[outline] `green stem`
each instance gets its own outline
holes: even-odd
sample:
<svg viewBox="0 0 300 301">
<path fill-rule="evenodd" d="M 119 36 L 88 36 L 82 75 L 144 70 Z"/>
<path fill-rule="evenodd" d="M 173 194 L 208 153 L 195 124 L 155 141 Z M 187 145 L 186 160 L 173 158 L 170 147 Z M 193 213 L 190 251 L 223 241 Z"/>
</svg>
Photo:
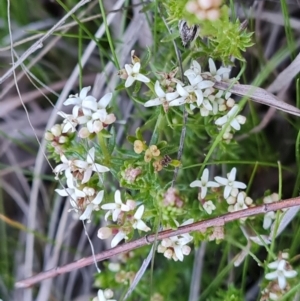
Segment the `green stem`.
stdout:
<svg viewBox="0 0 300 301">
<path fill-rule="evenodd" d="M 98 138 L 99 143 L 104 156 L 104 161 L 106 161 L 106 162 L 110 160 L 110 155 L 107 148 L 105 141 L 105 139 L 101 132 L 99 132 L 97 136 Z"/>
</svg>

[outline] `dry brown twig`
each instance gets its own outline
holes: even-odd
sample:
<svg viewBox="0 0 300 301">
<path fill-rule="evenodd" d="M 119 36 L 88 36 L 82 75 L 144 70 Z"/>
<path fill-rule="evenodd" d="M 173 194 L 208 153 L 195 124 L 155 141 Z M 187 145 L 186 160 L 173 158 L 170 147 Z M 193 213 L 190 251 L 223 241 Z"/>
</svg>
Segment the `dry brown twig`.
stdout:
<svg viewBox="0 0 300 301">
<path fill-rule="evenodd" d="M 161 240 L 166 238 L 183 234 L 195 231 L 203 231 L 210 227 L 218 227 L 223 226 L 227 223 L 239 219 L 266 213 L 272 211 L 280 210 L 291 207 L 300 206 L 300 197 L 297 197 L 274 203 L 261 205 L 230 213 L 206 220 L 196 222 L 179 228 L 175 230 L 167 230 L 145 236 L 141 238 L 121 245 L 90 257 L 83 258 L 75 262 L 43 272 L 29 278 L 19 281 L 15 285 L 16 288 L 28 288 L 44 280 L 58 276 L 89 265 L 93 264 L 95 259 L 98 262 L 112 257 L 116 255 L 130 251 L 154 242 L 157 240 Z"/>
</svg>

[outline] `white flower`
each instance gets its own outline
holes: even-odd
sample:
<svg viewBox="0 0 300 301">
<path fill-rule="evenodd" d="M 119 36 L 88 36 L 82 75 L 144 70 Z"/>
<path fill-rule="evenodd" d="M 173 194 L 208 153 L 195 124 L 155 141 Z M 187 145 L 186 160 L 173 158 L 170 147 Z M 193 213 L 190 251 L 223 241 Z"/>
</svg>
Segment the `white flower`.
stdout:
<svg viewBox="0 0 300 301">
<path fill-rule="evenodd" d="M 158 247 L 158 252 L 160 253 L 164 253 L 164 256 L 169 259 L 172 258 L 176 261 L 178 260 L 183 261 L 184 257 L 184 255 L 188 255 L 189 254 L 191 250 L 189 246 L 186 245 L 189 243 L 192 239 L 193 241 L 193 237 L 188 234 L 188 235 L 183 236 L 181 237 L 175 236 L 168 238 L 162 240 L 160 245 Z"/>
<path fill-rule="evenodd" d="M 234 115 L 238 112 L 238 108 L 239 109 L 237 105 L 234 105 L 230 111 L 225 115 L 219 118 L 215 121 L 215 124 L 222 127 L 226 125 L 232 117 Z M 230 121 L 230 125 L 233 129 L 238 130 L 242 129 L 240 125 L 245 123 L 246 119 L 247 118 L 241 115 L 238 115 Z"/>
<path fill-rule="evenodd" d="M 77 118 L 73 118 L 75 117 L 71 114 L 67 114 L 61 111 L 60 110 L 57 114 L 63 117 L 64 119 L 62 125 L 62 133 L 66 133 L 70 131 L 73 132 L 77 131 L 76 130 L 76 126 L 78 125 L 78 121 Z"/>
<path fill-rule="evenodd" d="M 135 81 L 140 81 L 146 83 L 150 82 L 150 79 L 144 75 L 140 73 L 139 74 L 141 66 L 140 62 L 135 62 L 133 66 L 129 64 L 125 64 L 125 68 L 128 76 L 125 83 L 125 87 L 127 88 L 131 86 Z"/>
<path fill-rule="evenodd" d="M 220 81 L 225 80 L 225 81 L 229 79 L 229 74 L 231 70 L 230 68 L 220 67 L 217 71 L 215 63 L 213 60 L 214 59 L 209 58 L 208 63 L 209 61 L 209 66 L 210 74 L 218 81 Z"/>
<path fill-rule="evenodd" d="M 81 220 L 88 220 L 88 222 L 90 222 L 90 218 L 93 211 L 95 210 L 99 210 L 99 204 L 102 202 L 104 194 L 104 192 L 102 189 L 96 196 L 86 207 L 84 212 L 83 213 L 79 218 Z"/>
<path fill-rule="evenodd" d="M 206 170 L 205 168 L 201 177 L 201 180 L 197 180 L 193 181 L 190 185 L 190 187 L 200 187 L 201 189 L 201 199 L 204 199 L 207 193 L 207 188 L 212 187 L 217 187 L 221 186 L 217 183 L 212 181 L 208 181 L 209 177 L 209 171 L 206 167 Z"/>
<path fill-rule="evenodd" d="M 263 228 L 266 230 L 270 228 L 274 219 L 276 218 L 276 215 L 274 211 L 269 211 L 271 212 L 267 212 L 264 216 L 263 224 Z"/>
<path fill-rule="evenodd" d="M 93 301 L 117 301 L 114 299 L 110 299 L 113 297 L 113 293 L 112 290 L 108 289 L 104 290 L 104 291 L 100 289 L 99 291 L 98 289 L 98 292 L 97 297 L 93 298 Z"/>
<path fill-rule="evenodd" d="M 73 209 L 70 210 L 75 210 L 75 212 L 79 212 L 80 210 L 80 208 L 78 206 L 78 199 L 84 199 L 86 196 L 86 194 L 82 191 L 74 187 L 74 188 L 59 189 L 55 189 L 56 192 L 60 195 L 66 197 L 68 196 L 69 198 L 70 203 L 73 208 Z"/>
<path fill-rule="evenodd" d="M 116 118 L 114 114 L 108 114 L 106 110 L 107 109 L 100 109 L 90 115 L 91 116 L 84 116 L 85 118 L 80 119 L 81 117 L 79 119 L 80 124 L 86 123 L 86 127 L 90 134 L 91 133 L 96 133 L 100 132 L 103 128 L 112 123 L 115 122 Z"/>
<path fill-rule="evenodd" d="M 237 196 L 235 205 L 234 206 L 234 210 L 232 211 L 237 211 L 241 210 L 246 209 L 249 207 L 247 206 L 252 204 L 252 199 L 248 197 L 247 196 L 245 192 L 239 192 Z"/>
<path fill-rule="evenodd" d="M 106 172 L 110 170 L 109 168 L 94 162 L 95 153 L 95 149 L 93 146 L 88 152 L 86 161 L 80 160 L 74 160 L 74 165 L 75 165 L 84 171 L 84 175 L 81 183 L 83 184 L 87 182 L 88 182 L 91 177 L 93 171 L 100 173 Z"/>
<path fill-rule="evenodd" d="M 211 214 L 213 210 L 214 211 L 216 208 L 216 207 L 213 203 L 212 201 L 208 201 L 204 203 L 203 207 L 208 214 Z"/>
<path fill-rule="evenodd" d="M 121 212 L 127 212 L 131 209 L 130 208 L 129 206 L 122 203 L 121 194 L 119 190 L 116 190 L 115 193 L 114 197 L 115 201 L 114 203 L 110 203 L 102 205 L 101 208 L 105 210 L 109 210 L 105 215 L 105 219 L 106 221 L 111 213 L 112 215 L 112 219 L 115 223 L 116 222 Z"/>
<path fill-rule="evenodd" d="M 77 118 L 79 114 L 79 110 L 81 110 L 84 115 L 88 115 L 91 114 L 91 110 L 95 110 L 97 109 L 97 105 L 96 98 L 92 96 L 87 96 L 87 94 L 90 90 L 91 88 L 90 86 L 82 89 L 79 94 L 74 95 L 70 95 L 68 99 L 64 102 L 64 105 L 74 105 L 72 112 L 74 118 Z"/>
<path fill-rule="evenodd" d="M 142 206 L 139 206 L 134 215 L 134 221 L 132 225 L 133 228 L 136 229 L 147 232 L 151 230 L 141 219 L 144 212 L 144 205 L 140 205 Z"/>
<path fill-rule="evenodd" d="M 217 176 L 214 178 L 216 182 L 218 182 L 220 185 L 225 186 L 224 193 L 224 197 L 226 200 L 229 196 L 233 188 L 244 189 L 248 186 L 247 185 L 241 182 L 235 181 L 236 175 L 236 168 L 232 168 L 232 169 L 228 175 L 227 173 L 227 178 L 225 178 Z"/>
<path fill-rule="evenodd" d="M 154 106 L 163 105 L 176 98 L 178 94 L 174 93 L 165 93 L 162 89 L 160 85 L 159 81 L 156 81 L 154 89 L 155 89 L 156 94 L 158 97 L 154 99 L 148 101 L 143 105 L 146 107 L 150 107 Z"/>
<path fill-rule="evenodd" d="M 203 78 L 199 75 L 195 76 L 194 78 L 190 76 L 189 78 L 191 85 L 183 87 L 180 83 L 177 83 L 176 90 L 180 97 L 179 97 L 175 99 L 170 102 L 170 106 L 179 106 L 186 103 L 192 103 L 194 102 L 194 98 L 193 93 L 196 97 L 196 101 L 198 106 L 200 106 L 203 102 L 203 94 L 202 90 L 213 86 L 215 84 L 211 81 L 201 79 Z M 206 103 L 206 108 L 207 106 L 210 110 L 212 109 L 211 105 Z"/>
<path fill-rule="evenodd" d="M 283 290 L 286 286 L 287 283 L 286 278 L 294 278 L 297 274 L 297 272 L 293 270 L 286 269 L 287 265 L 287 264 L 286 260 L 282 259 L 280 259 L 268 264 L 268 267 L 271 269 L 277 269 L 273 272 L 269 273 L 265 275 L 265 278 L 268 280 L 272 280 L 276 279 L 278 280 L 278 284 L 281 290 Z"/>
</svg>

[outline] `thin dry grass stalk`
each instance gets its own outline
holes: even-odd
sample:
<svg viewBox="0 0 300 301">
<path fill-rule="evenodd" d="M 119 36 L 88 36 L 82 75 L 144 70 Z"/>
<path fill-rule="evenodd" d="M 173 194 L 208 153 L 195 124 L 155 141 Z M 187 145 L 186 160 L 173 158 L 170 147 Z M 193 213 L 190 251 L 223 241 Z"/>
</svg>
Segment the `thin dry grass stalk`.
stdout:
<svg viewBox="0 0 300 301">
<path fill-rule="evenodd" d="M 152 234 L 105 251 L 95 255 L 95 257 L 92 256 L 84 258 L 72 263 L 43 272 L 29 278 L 19 281 L 15 285 L 16 288 L 27 288 L 44 280 L 58 276 L 92 264 L 96 261 L 99 262 L 119 254 L 127 252 L 166 238 L 183 234 L 195 231 L 201 231 L 201 232 L 210 227 L 218 227 L 223 226 L 227 223 L 239 219 L 266 213 L 272 211 L 280 210 L 291 207 L 300 206 L 300 197 L 297 197 L 278 202 L 252 207 L 247 209 L 225 214 L 218 217 L 196 222 L 195 223 L 180 227 L 175 230 L 167 230 Z"/>
</svg>

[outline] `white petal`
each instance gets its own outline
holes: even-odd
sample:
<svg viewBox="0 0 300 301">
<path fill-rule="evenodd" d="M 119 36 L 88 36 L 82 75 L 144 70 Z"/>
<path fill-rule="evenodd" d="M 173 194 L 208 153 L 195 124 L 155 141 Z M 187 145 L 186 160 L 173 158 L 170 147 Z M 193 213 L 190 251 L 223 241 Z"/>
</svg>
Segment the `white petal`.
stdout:
<svg viewBox="0 0 300 301">
<path fill-rule="evenodd" d="M 144 212 L 144 205 L 141 205 L 136 211 L 134 215 L 134 217 L 136 220 L 140 220 L 141 219 Z"/>
<path fill-rule="evenodd" d="M 120 216 L 121 210 L 122 209 L 116 208 L 113 212 L 112 217 L 112 219 L 115 223 L 117 221 L 119 214 Z"/>
<path fill-rule="evenodd" d="M 225 116 L 223 116 L 217 119 L 215 122 L 216 125 L 221 126 L 225 124 L 226 124 L 227 120 L 228 122 L 228 118 L 225 114 Z"/>
<path fill-rule="evenodd" d="M 162 89 L 160 85 L 159 81 L 156 81 L 155 86 L 155 91 L 158 97 L 161 98 L 165 97 L 165 93 Z"/>
<path fill-rule="evenodd" d="M 278 275 L 278 281 L 279 287 L 283 290 L 286 286 L 286 278 L 282 275 Z"/>
<path fill-rule="evenodd" d="M 236 119 L 233 119 L 230 123 L 231 127 L 238 131 L 242 128 L 241 127 L 239 123 Z"/>
<path fill-rule="evenodd" d="M 178 259 L 178 260 L 183 261 L 184 256 L 183 255 L 181 246 L 179 246 L 175 245 L 174 249 L 176 256 Z"/>
<path fill-rule="evenodd" d="M 227 185 L 226 184 L 224 191 L 224 197 L 226 200 L 229 196 L 232 189 L 232 187 Z"/>
<path fill-rule="evenodd" d="M 116 204 L 122 204 L 121 194 L 119 190 L 116 190 L 114 195 L 114 199 Z"/>
<path fill-rule="evenodd" d="M 144 75 L 142 74 L 137 74 L 136 79 L 136 80 L 146 83 L 150 82 L 150 79 Z"/>
<path fill-rule="evenodd" d="M 98 205 L 102 202 L 104 195 L 104 190 L 101 190 L 97 195 L 92 202 L 93 204 Z"/>
<path fill-rule="evenodd" d="M 89 221 L 92 212 L 93 210 L 93 204 L 89 204 L 89 206 L 88 204 L 84 212 L 79 218 L 80 220 L 84 220 L 88 219 Z"/>
<path fill-rule="evenodd" d="M 135 224 L 135 227 L 133 227 L 139 230 L 147 232 L 151 230 L 142 220 L 138 220 Z"/>
<path fill-rule="evenodd" d="M 134 83 L 135 79 L 135 78 L 131 76 L 130 76 L 126 79 L 125 86 L 127 88 L 129 87 Z"/>
<path fill-rule="evenodd" d="M 95 148 L 93 147 L 88 151 L 87 158 L 87 162 L 90 164 L 94 163 L 95 152 Z"/>
<path fill-rule="evenodd" d="M 112 240 L 111 242 L 111 246 L 112 248 L 118 245 L 120 241 L 124 239 L 126 236 L 126 234 L 124 232 L 120 231 L 119 231 Z"/>
<path fill-rule="evenodd" d="M 297 272 L 293 270 L 287 270 L 289 271 L 284 271 L 284 276 L 287 278 L 293 278 L 297 276 Z"/>
<path fill-rule="evenodd" d="M 132 72 L 136 74 L 137 73 L 139 73 L 141 65 L 139 62 L 136 62 L 133 67 L 132 70 Z"/>
<path fill-rule="evenodd" d="M 88 86 L 88 87 L 81 88 L 83 89 L 80 91 L 79 97 L 82 99 L 84 99 L 89 91 L 90 91 L 91 87 L 92 86 Z"/>
<path fill-rule="evenodd" d="M 100 99 L 98 103 L 98 107 L 102 108 L 106 108 L 107 106 L 110 102 L 112 98 L 112 93 L 108 93 L 106 94 Z"/>
<path fill-rule="evenodd" d="M 233 188 L 244 189 L 248 186 L 247 185 L 241 182 L 235 181 L 233 184 L 232 188 L 233 186 Z"/>
<path fill-rule="evenodd" d="M 201 90 L 195 90 L 195 92 L 197 99 L 197 105 L 200 106 L 202 104 L 203 100 L 203 94 Z"/>
<path fill-rule="evenodd" d="M 236 175 L 236 168 L 232 168 L 232 170 L 231 170 L 229 175 L 228 178 L 229 181 L 235 181 Z"/>
<path fill-rule="evenodd" d="M 117 207 L 118 206 L 114 203 L 108 203 L 101 206 L 101 208 L 105 210 L 115 210 Z"/>
<path fill-rule="evenodd" d="M 267 268 L 273 269 L 277 269 L 278 267 L 279 261 L 277 260 L 273 262 L 272 262 L 267 265 L 269 267 Z"/>
<path fill-rule="evenodd" d="M 213 181 L 208 181 L 206 185 L 208 187 L 218 187 L 221 186 L 217 183 Z"/>
<path fill-rule="evenodd" d="M 202 182 L 200 180 L 197 180 L 193 181 L 190 185 L 190 187 L 202 187 Z"/>
<path fill-rule="evenodd" d="M 130 75 L 131 77 L 131 75 L 133 72 L 132 66 L 128 64 L 125 64 L 125 69 L 129 77 Z"/>
<path fill-rule="evenodd" d="M 102 165 L 101 165 L 97 163 L 93 164 L 93 171 L 101 173 L 106 172 L 111 170 L 107 167 Z"/>
<path fill-rule="evenodd" d="M 79 105 L 83 102 L 82 101 L 79 97 L 71 97 L 69 98 L 63 103 L 65 106 L 70 105 Z"/>
<path fill-rule="evenodd" d="M 55 189 L 55 193 L 56 191 L 59 195 L 64 196 L 69 196 L 69 195 L 66 190 L 67 189 Z"/>
<path fill-rule="evenodd" d="M 82 184 L 87 183 L 90 179 L 92 174 L 92 170 L 93 169 L 89 168 L 84 172 L 84 174 L 83 178 L 81 182 Z"/>
<path fill-rule="evenodd" d="M 156 98 L 151 100 L 150 100 L 145 103 L 144 106 L 146 107 L 150 107 L 157 106 L 162 104 L 162 100 L 161 102 L 160 98 Z"/>
<path fill-rule="evenodd" d="M 200 89 L 204 89 L 214 86 L 214 82 L 207 80 L 203 80 L 205 81 L 202 81 L 196 86 Z"/>
<path fill-rule="evenodd" d="M 185 87 L 182 87 L 178 82 L 176 88 L 177 92 L 181 95 L 180 96 L 186 97 L 190 94 L 183 88 Z"/>
<path fill-rule="evenodd" d="M 176 90 L 175 92 L 169 93 L 166 94 L 166 99 L 167 101 L 171 101 L 175 99 L 179 96 L 179 94 Z"/>
<path fill-rule="evenodd" d="M 201 199 L 204 199 L 207 193 L 207 187 L 202 187 L 201 190 Z"/>
<path fill-rule="evenodd" d="M 228 183 L 228 179 L 226 178 L 221 177 L 217 176 L 213 178 L 216 180 L 214 181 L 216 181 L 220 184 L 224 186 L 226 186 Z"/>
<path fill-rule="evenodd" d="M 267 280 L 271 280 L 276 279 L 278 275 L 276 271 L 273 272 L 269 273 L 268 272 L 265 276 L 265 277 Z"/>
<path fill-rule="evenodd" d="M 178 98 L 174 100 L 169 103 L 170 106 L 179 106 L 185 103 L 186 101 L 186 97 L 181 97 L 179 98 Z"/>
<path fill-rule="evenodd" d="M 212 58 L 209 58 L 208 63 L 209 61 L 209 69 L 211 74 L 213 75 L 217 74 L 215 73 L 217 72 L 215 63 Z"/>
<path fill-rule="evenodd" d="M 207 183 L 208 181 L 209 175 L 209 171 L 206 167 L 204 170 L 201 178 L 202 182 L 203 182 Z"/>
</svg>

